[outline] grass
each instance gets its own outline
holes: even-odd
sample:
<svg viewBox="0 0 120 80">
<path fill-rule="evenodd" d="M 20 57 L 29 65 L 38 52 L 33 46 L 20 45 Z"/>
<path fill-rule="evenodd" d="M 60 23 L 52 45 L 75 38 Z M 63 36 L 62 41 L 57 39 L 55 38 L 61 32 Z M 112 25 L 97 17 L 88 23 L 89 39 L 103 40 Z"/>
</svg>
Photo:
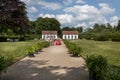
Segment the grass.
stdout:
<svg viewBox="0 0 120 80">
<path fill-rule="evenodd" d="M 24 57 L 27 55 L 26 50 L 27 48 L 35 43 L 39 42 L 41 41 L 26 41 L 22 42 L 0 42 L 0 55 L 6 56 L 4 57 L 7 59 L 11 59 L 9 61 L 11 62 L 8 62 L 9 65 Z"/>
<path fill-rule="evenodd" d="M 106 41 L 102 41 L 104 42 L 100 41 L 86 40 L 72 40 L 72 42 L 74 42 L 80 46 L 81 46 L 83 50 L 82 55 L 84 57 L 86 57 L 86 55 L 91 55 L 92 54 L 105 56 L 110 64 L 119 68 L 120 68 L 120 42 L 116 42 Z"/>
</svg>

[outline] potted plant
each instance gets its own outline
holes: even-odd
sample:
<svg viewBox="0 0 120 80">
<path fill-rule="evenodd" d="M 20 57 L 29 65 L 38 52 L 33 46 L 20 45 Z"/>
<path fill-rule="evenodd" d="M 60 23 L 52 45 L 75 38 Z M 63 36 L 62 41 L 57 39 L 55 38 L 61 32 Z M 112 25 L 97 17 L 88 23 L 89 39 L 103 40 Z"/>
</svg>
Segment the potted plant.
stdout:
<svg viewBox="0 0 120 80">
<path fill-rule="evenodd" d="M 105 76 L 106 71 L 107 73 L 108 64 L 106 58 L 104 58 L 104 57 L 100 55 L 97 56 L 93 55 L 89 55 L 91 56 L 87 56 L 86 60 L 86 64 L 89 71 L 89 79 L 92 80 L 105 80 L 104 78 Z"/>
<path fill-rule="evenodd" d="M 34 53 L 35 51 L 35 50 L 34 46 L 32 46 L 27 49 L 27 50 L 29 57 L 35 57 Z"/>
<path fill-rule="evenodd" d="M 5 57 L 0 55 L 0 79 L 1 77 L 2 72 L 6 72 L 7 68 L 7 60 L 4 58 Z"/>
</svg>

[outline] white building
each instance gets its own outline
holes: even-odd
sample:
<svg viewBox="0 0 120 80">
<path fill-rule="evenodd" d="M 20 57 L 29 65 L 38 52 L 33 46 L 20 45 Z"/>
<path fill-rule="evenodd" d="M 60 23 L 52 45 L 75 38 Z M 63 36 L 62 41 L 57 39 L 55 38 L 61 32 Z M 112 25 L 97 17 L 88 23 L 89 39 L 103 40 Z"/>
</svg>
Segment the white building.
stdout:
<svg viewBox="0 0 120 80">
<path fill-rule="evenodd" d="M 78 31 L 63 31 L 62 34 L 63 35 L 62 38 L 65 39 L 78 39 L 78 33 L 79 35 Z"/>
<path fill-rule="evenodd" d="M 50 38 L 55 39 L 57 39 L 57 31 L 42 31 L 42 39 L 49 40 Z"/>
</svg>

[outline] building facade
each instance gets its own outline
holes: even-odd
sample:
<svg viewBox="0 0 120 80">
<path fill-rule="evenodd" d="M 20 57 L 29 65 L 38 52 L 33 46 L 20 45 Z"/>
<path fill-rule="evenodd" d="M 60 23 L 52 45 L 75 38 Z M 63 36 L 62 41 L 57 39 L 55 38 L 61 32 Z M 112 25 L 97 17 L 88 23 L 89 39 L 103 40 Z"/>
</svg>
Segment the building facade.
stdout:
<svg viewBox="0 0 120 80">
<path fill-rule="evenodd" d="M 42 39 L 49 40 L 50 38 L 55 39 L 57 39 L 58 38 L 57 33 L 57 31 L 42 31 Z"/>
<path fill-rule="evenodd" d="M 62 34 L 62 38 L 65 39 L 78 39 L 78 35 L 79 35 L 78 31 L 63 31 Z"/>
</svg>

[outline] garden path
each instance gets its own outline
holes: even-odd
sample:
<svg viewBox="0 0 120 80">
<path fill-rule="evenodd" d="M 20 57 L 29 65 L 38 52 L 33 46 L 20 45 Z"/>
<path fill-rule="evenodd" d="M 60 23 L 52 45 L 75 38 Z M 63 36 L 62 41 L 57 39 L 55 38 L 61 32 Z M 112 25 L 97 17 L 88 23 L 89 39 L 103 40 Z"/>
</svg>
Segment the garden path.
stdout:
<svg viewBox="0 0 120 80">
<path fill-rule="evenodd" d="M 35 57 L 26 57 L 23 59 L 17 62 L 11 66 L 9 67 L 8 71 L 4 76 L 3 74 L 2 80 L 88 80 L 88 74 L 87 70 L 84 69 L 85 63 L 84 59 L 80 57 L 71 57 L 69 53 L 68 55 L 68 51 L 66 47 L 63 43 L 62 41 L 62 45 L 58 46 L 57 45 L 48 47 L 49 48 L 44 48 L 40 54 L 36 54 Z"/>
</svg>

